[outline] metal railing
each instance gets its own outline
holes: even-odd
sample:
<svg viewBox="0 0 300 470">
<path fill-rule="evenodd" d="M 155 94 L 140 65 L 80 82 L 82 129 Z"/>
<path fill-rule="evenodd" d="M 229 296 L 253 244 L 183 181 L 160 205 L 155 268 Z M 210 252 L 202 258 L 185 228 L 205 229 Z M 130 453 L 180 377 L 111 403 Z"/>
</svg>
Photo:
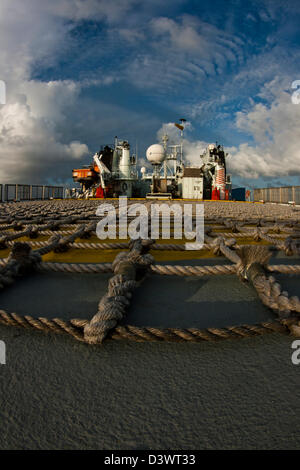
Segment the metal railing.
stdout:
<svg viewBox="0 0 300 470">
<path fill-rule="evenodd" d="M 8 184 L 2 185 L 1 183 L 0 188 L 0 201 L 8 202 L 11 201 L 39 200 L 60 199 L 64 198 L 64 187 L 56 186 L 35 185 L 19 184 Z"/>
<path fill-rule="evenodd" d="M 254 189 L 254 201 L 258 202 L 262 200 L 266 202 L 284 203 L 293 202 L 296 204 L 300 204 L 300 186 L 291 186 L 287 187 L 267 188 Z"/>
</svg>

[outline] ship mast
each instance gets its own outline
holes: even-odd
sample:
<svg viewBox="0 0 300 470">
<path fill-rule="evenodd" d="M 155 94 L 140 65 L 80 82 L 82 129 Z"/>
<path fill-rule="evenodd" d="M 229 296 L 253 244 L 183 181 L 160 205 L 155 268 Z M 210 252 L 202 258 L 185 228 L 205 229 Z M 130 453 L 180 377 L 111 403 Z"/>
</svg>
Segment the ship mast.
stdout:
<svg viewBox="0 0 300 470">
<path fill-rule="evenodd" d="M 180 163 L 182 166 L 183 160 L 183 144 L 184 128 L 184 124 L 186 121 L 186 119 L 182 118 L 180 118 L 181 125 L 180 128 L 180 134 L 181 138 L 180 149 L 181 154 L 180 155 Z"/>
</svg>

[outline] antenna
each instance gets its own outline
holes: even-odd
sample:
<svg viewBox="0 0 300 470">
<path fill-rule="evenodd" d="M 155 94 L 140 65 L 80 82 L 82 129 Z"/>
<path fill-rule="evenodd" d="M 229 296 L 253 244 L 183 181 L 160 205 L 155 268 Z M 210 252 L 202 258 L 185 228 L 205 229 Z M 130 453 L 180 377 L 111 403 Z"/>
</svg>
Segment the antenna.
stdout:
<svg viewBox="0 0 300 470">
<path fill-rule="evenodd" d="M 167 143 L 169 139 L 168 135 L 166 134 L 164 136 L 163 134 L 162 140 L 165 154 L 167 157 Z M 166 180 L 167 176 L 167 158 L 165 158 L 164 163 L 164 177 Z"/>
<path fill-rule="evenodd" d="M 184 124 L 186 121 L 186 119 L 182 118 L 180 118 L 181 126 L 181 149 L 180 162 L 182 165 L 183 159 L 183 136 L 184 128 Z"/>
<path fill-rule="evenodd" d="M 136 164 L 137 166 L 138 152 L 138 142 L 136 138 Z"/>
<path fill-rule="evenodd" d="M 165 152 L 167 149 L 167 143 L 169 139 L 168 135 L 166 133 L 165 135 L 163 135 L 162 139 L 163 145 Z"/>
</svg>

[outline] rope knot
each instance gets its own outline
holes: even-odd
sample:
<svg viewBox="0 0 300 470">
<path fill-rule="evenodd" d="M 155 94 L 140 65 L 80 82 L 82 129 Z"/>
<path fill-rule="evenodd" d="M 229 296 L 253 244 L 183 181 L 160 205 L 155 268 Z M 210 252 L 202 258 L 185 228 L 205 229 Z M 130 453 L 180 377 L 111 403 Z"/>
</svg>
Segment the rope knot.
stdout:
<svg viewBox="0 0 300 470">
<path fill-rule="evenodd" d="M 221 255 L 221 250 L 220 248 L 223 243 L 224 246 L 224 241 L 222 237 L 220 236 L 218 237 L 216 237 L 211 244 L 213 254 L 217 255 L 217 256 Z"/>
<path fill-rule="evenodd" d="M 60 225 L 60 223 L 56 221 L 51 221 L 51 223 L 50 221 L 48 225 L 47 223 L 47 229 L 53 231 L 55 231 L 59 229 Z"/>
<path fill-rule="evenodd" d="M 23 225 L 20 221 L 13 223 L 12 228 L 16 231 L 20 231 L 22 230 L 24 226 Z"/>
<path fill-rule="evenodd" d="M 236 241 L 234 238 L 226 239 L 225 239 L 221 236 L 219 236 L 214 239 L 211 244 L 211 248 L 214 254 L 218 256 L 222 254 L 223 254 L 222 249 L 222 248 L 227 247 L 234 247 L 232 246 L 236 245 Z"/>
<path fill-rule="evenodd" d="M 0 249 L 6 249 L 7 247 L 6 240 L 7 242 L 7 236 L 3 235 L 1 236 L 0 237 Z"/>
<path fill-rule="evenodd" d="M 297 318 L 293 317 L 292 317 L 285 319 L 281 320 L 281 323 L 287 328 L 291 335 L 295 336 L 296 337 L 300 337 L 300 322 Z"/>
<path fill-rule="evenodd" d="M 283 250 L 287 256 L 291 256 L 294 254 L 299 254 L 300 252 L 300 247 L 296 240 L 289 236 L 285 240 L 282 247 L 283 249 Z"/>
<path fill-rule="evenodd" d="M 277 223 L 272 227 L 272 230 L 273 232 L 278 234 L 282 231 L 283 227 L 283 226 Z"/>
<path fill-rule="evenodd" d="M 259 240 L 260 242 L 261 238 L 262 233 L 260 229 L 261 228 L 256 228 L 253 233 L 253 237 L 254 241 L 258 242 Z"/>
<path fill-rule="evenodd" d="M 69 246 L 70 242 L 66 239 L 62 239 L 60 238 L 57 243 L 57 245 L 54 249 L 54 252 L 59 253 L 63 253 L 68 251 L 69 250 Z"/>
<path fill-rule="evenodd" d="M 84 326 L 84 335 L 85 341 L 91 344 L 101 344 L 110 330 L 114 328 L 123 317 L 129 304 L 132 296 L 132 292 L 140 283 L 144 278 L 154 261 L 154 257 L 148 253 L 154 241 L 150 240 L 140 240 L 130 241 L 129 245 L 130 251 L 119 253 L 112 264 L 114 275 L 109 281 L 107 294 L 99 301 L 98 311 L 89 323 Z"/>
<path fill-rule="evenodd" d="M 86 228 L 84 230 L 81 236 L 82 239 L 88 239 L 90 238 L 93 231 L 95 231 L 96 227 L 96 223 L 95 222 L 91 222 L 93 223 L 88 224 Z"/>
<path fill-rule="evenodd" d="M 36 239 L 38 237 L 38 233 L 39 231 L 38 227 L 29 227 L 28 230 L 28 235 L 30 239 Z"/>
<path fill-rule="evenodd" d="M 241 246 L 237 248 L 240 259 L 237 265 L 237 273 L 240 278 L 244 280 L 250 280 L 252 281 L 259 276 L 264 276 L 271 256 L 271 251 L 270 253 L 269 247 L 263 246 Z"/>
<path fill-rule="evenodd" d="M 223 241 L 225 245 L 226 246 L 230 248 L 236 245 L 236 239 L 234 238 L 229 238 L 224 240 L 223 238 Z"/>
<path fill-rule="evenodd" d="M 225 227 L 229 229 L 232 233 L 236 233 L 240 232 L 240 227 L 241 225 L 237 222 L 233 221 L 229 220 L 231 221 L 224 221 L 224 223 Z"/>
<path fill-rule="evenodd" d="M 8 262 L 4 268 L 5 271 L 10 271 L 13 276 L 17 276 L 32 272 L 41 261 L 41 256 L 37 253 L 32 252 L 31 247 L 27 243 L 18 242 L 14 243 L 14 244 L 10 254 L 8 258 Z"/>
</svg>

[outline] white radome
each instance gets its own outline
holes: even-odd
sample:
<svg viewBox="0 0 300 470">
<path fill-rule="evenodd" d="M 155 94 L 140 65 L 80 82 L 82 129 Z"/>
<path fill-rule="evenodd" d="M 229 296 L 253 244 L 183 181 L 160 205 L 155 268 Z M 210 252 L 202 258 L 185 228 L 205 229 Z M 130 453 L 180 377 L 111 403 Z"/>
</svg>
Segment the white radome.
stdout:
<svg viewBox="0 0 300 470">
<path fill-rule="evenodd" d="M 160 164 L 164 161 L 166 154 L 165 156 L 165 151 L 162 145 L 158 144 L 154 144 L 149 147 L 146 152 L 146 156 L 148 161 L 152 164 Z"/>
<path fill-rule="evenodd" d="M 146 173 L 146 168 L 144 167 L 141 168 L 141 173 L 144 174 Z"/>
<path fill-rule="evenodd" d="M 216 147 L 215 146 L 214 144 L 209 144 L 208 148 L 210 149 L 208 150 L 212 150 Z"/>
</svg>

